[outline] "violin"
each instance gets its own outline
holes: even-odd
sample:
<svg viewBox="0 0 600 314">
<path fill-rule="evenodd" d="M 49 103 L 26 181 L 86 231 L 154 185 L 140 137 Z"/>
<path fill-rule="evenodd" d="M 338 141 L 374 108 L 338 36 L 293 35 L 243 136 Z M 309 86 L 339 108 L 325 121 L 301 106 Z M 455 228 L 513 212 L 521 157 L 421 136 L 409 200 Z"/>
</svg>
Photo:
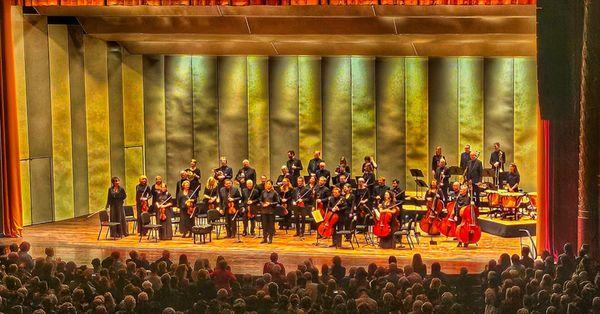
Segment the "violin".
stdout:
<svg viewBox="0 0 600 314">
<path fill-rule="evenodd" d="M 439 216 L 444 206 L 443 202 L 439 198 L 439 192 L 437 186 L 435 188 L 435 195 L 432 200 L 428 200 L 427 205 L 428 210 L 421 220 L 419 224 L 421 229 L 425 232 L 430 235 L 440 235 L 440 226 L 441 222 Z"/>
<path fill-rule="evenodd" d="M 373 226 L 373 234 L 379 237 L 384 238 L 389 236 L 392 232 L 393 214 L 387 211 L 383 213 L 380 211 L 393 208 L 401 204 L 399 203 L 393 205 L 385 207 L 381 204 L 378 209 L 375 210 L 374 220 L 375 222 Z"/>
<path fill-rule="evenodd" d="M 461 224 L 456 227 L 456 235 L 459 241 L 466 245 L 476 243 L 480 240 L 481 236 L 481 229 L 477 222 L 477 212 L 478 210 L 471 198 L 471 203 L 468 205 L 461 208 L 460 210 L 461 220 L 462 218 Z M 469 192 L 472 193 L 472 186 L 470 186 Z"/>
<path fill-rule="evenodd" d="M 228 201 L 227 206 L 227 213 L 230 215 L 234 215 L 237 211 L 234 201 Z M 229 197 L 230 199 L 232 195 L 231 193 L 233 189 L 231 189 L 229 193 Z"/>
<path fill-rule="evenodd" d="M 340 200 L 336 203 L 332 209 L 327 211 L 324 218 L 323 222 L 319 226 L 317 230 L 319 234 L 324 238 L 328 238 L 332 236 L 335 229 L 335 226 L 339 220 L 339 216 L 336 212 L 340 209 L 338 207 L 344 198 L 340 196 Z"/>
<path fill-rule="evenodd" d="M 186 201 L 185 202 L 185 203 L 187 210 L 188 215 L 191 216 L 194 214 L 196 207 L 196 199 L 193 199 L 193 197 L 196 193 L 198 190 L 200 186 L 198 186 L 192 193 L 192 194 L 188 196 Z"/>
<path fill-rule="evenodd" d="M 141 195 L 140 199 L 141 207 L 141 212 L 144 213 L 148 212 L 149 210 L 148 200 L 147 197 L 144 196 L 148 188 L 147 184 L 144 190 Z"/>
<path fill-rule="evenodd" d="M 252 206 L 253 202 L 251 199 L 254 191 L 254 185 L 248 196 L 248 200 L 249 199 L 246 204 L 247 212 L 247 216 L 249 219 L 253 219 L 256 217 L 256 213 L 252 210 Z"/>
<path fill-rule="evenodd" d="M 166 208 L 162 206 L 165 205 L 172 197 L 170 194 L 169 197 L 158 206 L 159 208 L 159 217 L 160 221 L 164 221 L 167 219 L 166 212 Z"/>
</svg>

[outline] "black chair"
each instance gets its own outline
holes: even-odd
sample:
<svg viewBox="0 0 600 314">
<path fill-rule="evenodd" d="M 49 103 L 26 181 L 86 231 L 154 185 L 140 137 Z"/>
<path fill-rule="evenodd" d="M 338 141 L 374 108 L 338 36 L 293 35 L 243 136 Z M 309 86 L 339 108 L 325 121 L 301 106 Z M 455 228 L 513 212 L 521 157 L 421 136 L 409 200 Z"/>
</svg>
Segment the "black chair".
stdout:
<svg viewBox="0 0 600 314">
<path fill-rule="evenodd" d="M 99 240 L 103 229 L 105 227 L 107 227 L 105 238 L 106 239 L 108 239 L 108 235 L 110 230 L 110 227 L 116 227 L 121 228 L 121 224 L 118 222 L 110 222 L 109 216 L 107 211 L 106 210 L 102 210 L 99 212 L 100 228 L 98 235 L 97 240 Z M 115 237 L 111 232 L 111 237 L 115 239 L 118 237 Z"/>
<path fill-rule="evenodd" d="M 365 245 L 370 245 L 375 246 L 375 243 L 373 238 L 370 234 L 369 229 L 368 220 L 370 217 L 370 215 L 365 215 L 365 217 L 355 225 L 355 232 L 363 234 Z"/>
<path fill-rule="evenodd" d="M 151 231 L 149 232 L 148 233 L 148 238 L 149 240 L 151 236 L 154 238 L 155 242 L 158 242 L 158 233 L 162 226 L 158 224 L 153 224 L 151 221 L 150 214 L 146 212 L 147 213 L 142 213 L 141 219 L 142 223 L 142 232 L 140 233 L 139 242 L 141 242 L 143 235 L 144 231 Z"/>
<path fill-rule="evenodd" d="M 134 234 L 137 228 L 137 219 L 134 215 L 134 210 L 133 206 L 129 205 L 126 205 L 125 207 L 124 205 L 125 219 L 128 227 L 129 223 L 133 223 L 133 230 L 132 234 Z"/>
<path fill-rule="evenodd" d="M 172 219 L 171 217 L 171 222 L 175 227 L 175 229 L 174 234 L 178 233 L 180 221 L 181 210 L 175 207 L 172 209 L 174 210 L 173 215 Z M 175 210 L 176 209 L 178 210 Z"/>
<path fill-rule="evenodd" d="M 342 248 L 343 242 L 345 241 L 350 243 L 352 250 L 354 250 L 354 243 L 356 243 L 357 247 L 360 247 L 358 240 L 356 236 L 356 226 L 357 222 L 358 221 L 354 220 L 351 222 L 350 229 L 348 230 L 344 230 L 336 231 L 337 234 L 342 237 L 339 248 Z"/>
<path fill-rule="evenodd" d="M 414 234 L 414 225 L 415 221 L 414 218 L 411 218 L 401 226 L 400 230 L 396 231 L 393 235 L 395 238 L 398 238 L 398 243 L 399 241 L 401 245 L 402 243 L 402 236 L 405 236 L 410 249 L 412 250 L 414 247 L 414 243 L 411 236 L 412 232 L 416 239 L 416 234 Z"/>
<path fill-rule="evenodd" d="M 207 220 L 209 225 L 213 226 L 216 231 L 217 238 L 218 240 L 222 229 L 227 227 L 227 222 L 226 222 L 221 219 L 222 217 L 219 211 L 215 209 L 212 209 L 207 212 Z"/>
</svg>

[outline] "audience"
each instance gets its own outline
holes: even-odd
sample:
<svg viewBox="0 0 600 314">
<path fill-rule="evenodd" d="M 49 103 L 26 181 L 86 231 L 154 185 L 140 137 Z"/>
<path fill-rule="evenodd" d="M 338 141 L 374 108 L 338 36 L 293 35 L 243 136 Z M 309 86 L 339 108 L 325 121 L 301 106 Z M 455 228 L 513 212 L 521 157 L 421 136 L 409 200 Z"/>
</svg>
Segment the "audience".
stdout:
<svg viewBox="0 0 600 314">
<path fill-rule="evenodd" d="M 0 313 L 247 313 L 479 313 L 600 313 L 600 278 L 596 262 L 587 255 L 589 247 L 583 246 L 577 257 L 571 244 L 566 244 L 556 262 L 551 254 L 544 252 L 541 259 L 532 259 L 529 248 L 522 248 L 521 256 L 502 254 L 499 259 L 490 261 L 481 275 L 471 274 L 463 266 L 457 276 L 443 273 L 440 263 L 432 262 L 429 274 L 420 254 L 415 254 L 410 265 L 399 267 L 397 259 L 391 255 L 385 268 L 374 263 L 364 267 L 351 267 L 347 270 L 339 256 L 333 257 L 331 265 L 325 264 L 320 269 L 309 259 L 299 264 L 296 269 L 286 272 L 276 253 L 272 253 L 260 277 L 240 274 L 235 275 L 225 258 L 218 256 L 214 270 L 207 259 L 196 259 L 192 265 L 185 254 L 180 254 L 176 263 L 172 262 L 169 250 L 162 251 L 162 257 L 150 264 L 145 253 L 130 251 L 125 262 L 117 251 L 102 260 L 95 258 L 89 266 L 66 262 L 57 257 L 53 248 L 46 248 L 45 257 L 31 258 L 29 243 L 24 242 L 19 245 L 13 244 L 0 250 Z"/>
</svg>

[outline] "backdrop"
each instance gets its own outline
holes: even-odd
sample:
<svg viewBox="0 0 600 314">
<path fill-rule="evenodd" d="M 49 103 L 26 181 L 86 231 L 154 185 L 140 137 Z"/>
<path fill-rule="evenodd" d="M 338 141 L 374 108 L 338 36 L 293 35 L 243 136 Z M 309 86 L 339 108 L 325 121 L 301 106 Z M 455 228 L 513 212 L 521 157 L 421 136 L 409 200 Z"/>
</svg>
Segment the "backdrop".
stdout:
<svg viewBox="0 0 600 314">
<path fill-rule="evenodd" d="M 190 56 L 130 55 L 117 45 L 86 36 L 79 27 L 49 24 L 44 16 L 21 16 L 15 6 L 13 16 L 17 94 L 19 109 L 21 164 L 25 224 L 65 219 L 97 211 L 104 206 L 111 176 L 119 176 L 124 181 L 131 204 L 139 175 L 164 176 L 173 189 L 179 173 L 192 158 L 199 159 L 204 182 L 210 169 L 216 167 L 220 155 L 227 156 L 235 171 L 247 157 L 260 174 L 277 175 L 289 149 L 297 151 L 306 168 L 314 150 L 321 150 L 331 169 L 336 166 L 340 156 L 346 156 L 357 175 L 364 155 L 374 155 L 380 166 L 379 173 L 390 180 L 397 177 L 409 191 L 416 187 L 408 170 L 412 168 L 428 169 L 435 146 L 441 145 L 450 165 L 456 165 L 465 143 L 480 151 L 486 165 L 494 142 L 500 141 L 509 161 L 519 164 L 524 189 L 534 191 L 536 184 L 536 77 L 535 60 L 530 58 L 482 58 L 350 57 L 287 56 L 283 57 L 249 56 Z"/>
</svg>

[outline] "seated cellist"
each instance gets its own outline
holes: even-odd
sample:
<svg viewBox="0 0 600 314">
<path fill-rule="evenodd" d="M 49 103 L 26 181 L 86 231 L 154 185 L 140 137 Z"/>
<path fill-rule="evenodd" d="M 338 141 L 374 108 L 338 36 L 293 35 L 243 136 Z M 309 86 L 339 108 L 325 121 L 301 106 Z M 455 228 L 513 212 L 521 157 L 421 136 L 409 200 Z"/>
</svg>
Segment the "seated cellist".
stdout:
<svg viewBox="0 0 600 314">
<path fill-rule="evenodd" d="M 396 217 L 398 215 L 399 211 L 398 205 L 395 202 L 394 197 L 392 192 L 388 190 L 389 191 L 384 192 L 383 200 L 378 207 L 379 213 L 379 220 L 385 220 L 384 218 L 387 214 L 390 219 L 386 221 L 389 223 L 390 231 L 388 235 L 384 236 L 380 236 L 380 241 L 379 243 L 381 248 L 395 248 L 395 240 L 393 234 L 398 228 L 398 225 Z"/>
</svg>

